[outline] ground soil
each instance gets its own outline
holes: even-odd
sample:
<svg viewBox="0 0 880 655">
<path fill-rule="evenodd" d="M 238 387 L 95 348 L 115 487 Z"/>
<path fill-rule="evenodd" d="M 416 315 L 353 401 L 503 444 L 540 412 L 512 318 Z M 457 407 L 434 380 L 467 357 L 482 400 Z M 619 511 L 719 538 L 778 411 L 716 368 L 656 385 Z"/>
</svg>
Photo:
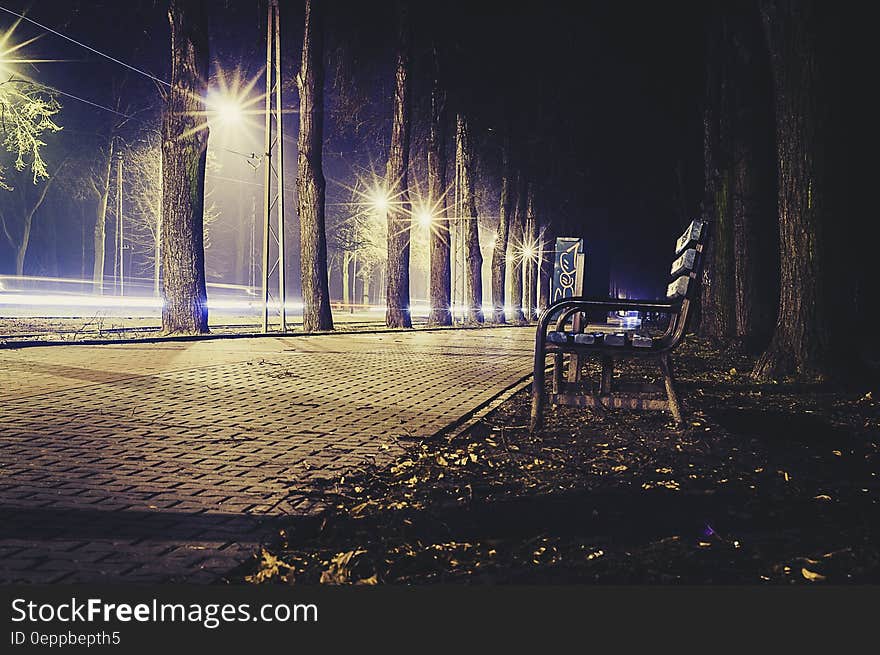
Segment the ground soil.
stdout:
<svg viewBox="0 0 880 655">
<path fill-rule="evenodd" d="M 756 386 L 747 376 L 755 358 L 733 350 L 720 350 L 703 341 L 689 338 L 676 359 L 688 428 L 676 432 L 666 413 L 613 411 L 603 417 L 575 408 L 548 409 L 545 429 L 536 436 L 528 432 L 529 390 L 522 390 L 463 433 L 421 441 L 402 439 L 407 453 L 388 467 L 368 466 L 310 489 L 291 489 L 291 494 L 324 502 L 326 510 L 312 517 L 291 520 L 275 541 L 228 577 L 230 581 L 345 584 L 512 583 L 715 584 L 843 584 L 880 582 L 880 452 L 880 397 L 869 385 L 852 389 L 779 383 Z M 629 380 L 656 376 L 640 362 L 623 365 L 621 375 Z M 587 364 L 588 373 L 598 374 L 596 365 Z"/>
</svg>

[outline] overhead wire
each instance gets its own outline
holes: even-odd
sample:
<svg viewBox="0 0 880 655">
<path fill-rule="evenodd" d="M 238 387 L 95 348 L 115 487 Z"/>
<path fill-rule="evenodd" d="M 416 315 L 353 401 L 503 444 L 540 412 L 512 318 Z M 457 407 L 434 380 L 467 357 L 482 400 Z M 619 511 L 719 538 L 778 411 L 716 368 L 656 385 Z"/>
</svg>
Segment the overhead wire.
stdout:
<svg viewBox="0 0 880 655">
<path fill-rule="evenodd" d="M 66 40 L 86 49 L 96 54 L 150 79 L 158 83 L 170 88 L 171 84 L 143 70 L 133 66 L 67 35 L 40 23 L 22 14 L 20 14 L 0 5 L 0 10 L 32 24 L 46 31 Z"/>
</svg>

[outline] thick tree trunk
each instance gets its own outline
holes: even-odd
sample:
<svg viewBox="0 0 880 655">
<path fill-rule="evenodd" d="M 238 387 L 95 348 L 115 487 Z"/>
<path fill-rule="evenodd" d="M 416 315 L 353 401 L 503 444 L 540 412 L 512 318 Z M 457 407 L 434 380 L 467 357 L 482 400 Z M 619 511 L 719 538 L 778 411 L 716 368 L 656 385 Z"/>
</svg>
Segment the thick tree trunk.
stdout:
<svg viewBox="0 0 880 655">
<path fill-rule="evenodd" d="M 163 332 L 167 334 L 183 333 L 188 334 L 207 333 L 208 327 L 204 250 L 204 185 L 208 132 L 204 122 L 208 74 L 208 20 L 206 2 L 202 0 L 171 0 L 169 11 L 171 31 L 171 84 L 163 114 L 162 129 L 162 170 L 163 186 L 162 257 L 164 302 L 162 316 Z"/>
<path fill-rule="evenodd" d="M 781 285 L 776 329 L 769 347 L 756 364 L 752 376 L 760 380 L 793 377 L 805 380 L 826 380 L 843 362 L 834 362 L 831 333 L 832 325 L 827 294 L 831 286 L 827 253 L 827 223 L 831 218 L 827 201 L 829 175 L 825 157 L 828 146 L 829 98 L 826 93 L 823 53 L 817 46 L 821 20 L 818 14 L 822 3 L 809 0 L 762 0 L 761 6 L 773 73 L 776 116 Z"/>
<path fill-rule="evenodd" d="M 778 293 L 778 234 L 774 177 L 772 91 L 769 63 L 762 32 L 760 15 L 756 6 L 749 4 L 728 10 L 730 31 L 727 41 L 731 46 L 733 68 L 731 102 L 733 140 L 732 149 L 732 208 L 734 240 L 735 302 L 735 335 L 751 350 L 760 350 L 767 346 L 773 331 Z"/>
<path fill-rule="evenodd" d="M 493 314 L 494 323 L 505 323 L 505 293 L 507 269 L 507 254 L 511 217 L 515 193 L 511 179 L 509 159 L 509 144 L 506 139 L 502 151 L 502 171 L 499 210 L 499 223 L 493 247 L 491 266 L 491 275 Z"/>
<path fill-rule="evenodd" d="M 431 101 L 431 119 L 428 146 L 428 186 L 429 206 L 433 213 L 433 223 L 431 227 L 429 247 L 430 265 L 429 295 L 430 309 L 428 325 L 452 325 L 451 293 L 450 230 L 447 211 L 446 190 L 447 170 L 446 147 L 446 94 L 441 84 L 439 72 L 438 54 L 435 47 L 433 54 L 434 70 Z"/>
<path fill-rule="evenodd" d="M 155 297 L 160 297 L 160 287 L 161 277 L 160 277 L 162 253 L 162 225 L 161 216 L 159 216 L 154 239 L 153 272 L 153 288 Z"/>
<path fill-rule="evenodd" d="M 389 193 L 396 200 L 387 208 L 387 245 L 386 326 L 391 327 L 411 327 L 409 275 L 411 218 L 409 208 L 408 179 L 410 135 L 410 115 L 409 83 L 411 38 L 407 4 L 401 0 L 398 4 L 399 29 L 392 131 L 385 183 Z"/>
<path fill-rule="evenodd" d="M 706 104 L 704 110 L 704 140 L 705 192 L 703 204 L 703 218 L 711 224 L 712 235 L 706 250 L 701 289 L 701 306 L 699 331 L 701 335 L 718 339 L 732 339 L 735 334 L 735 290 L 733 257 L 734 249 L 732 202 L 731 130 L 729 108 L 730 83 L 727 50 L 724 43 L 725 25 L 719 9 L 710 18 L 707 34 Z"/>
<path fill-rule="evenodd" d="M 102 170 L 101 186 L 97 189 L 99 196 L 94 231 L 93 291 L 98 294 L 103 293 L 103 283 L 105 263 L 106 231 L 106 220 L 109 196 L 110 180 L 114 151 L 115 135 L 112 135 L 109 140 L 107 151 L 107 160 L 106 165 Z"/>
<path fill-rule="evenodd" d="M 298 144 L 299 153 L 297 186 L 301 237 L 301 272 L 303 305 L 303 330 L 307 332 L 333 330 L 333 322 L 329 296 L 327 252 L 325 226 L 325 180 L 322 167 L 323 129 L 324 104 L 323 97 L 323 40 L 321 14 L 321 1 L 306 0 L 304 36 L 301 69 L 297 77 L 300 99 L 300 126 Z"/>
<path fill-rule="evenodd" d="M 511 223 L 508 251 L 512 263 L 510 292 L 511 296 L 509 304 L 511 308 L 510 320 L 517 323 L 525 322 L 525 316 L 523 312 L 523 279 L 524 275 L 522 250 L 525 238 L 524 230 L 525 226 L 525 218 L 527 211 L 526 177 L 520 172 L 517 176 L 516 191 L 516 204 Z"/>
<path fill-rule="evenodd" d="M 463 221 L 465 245 L 467 254 L 465 289 L 465 304 L 468 322 L 482 323 L 484 319 L 482 308 L 482 269 L 483 259 L 479 242 L 479 224 L 475 196 L 473 152 L 467 119 L 460 113 L 457 117 L 456 144 L 456 156 L 462 184 L 461 194 L 464 216 L 460 217 Z"/>
</svg>

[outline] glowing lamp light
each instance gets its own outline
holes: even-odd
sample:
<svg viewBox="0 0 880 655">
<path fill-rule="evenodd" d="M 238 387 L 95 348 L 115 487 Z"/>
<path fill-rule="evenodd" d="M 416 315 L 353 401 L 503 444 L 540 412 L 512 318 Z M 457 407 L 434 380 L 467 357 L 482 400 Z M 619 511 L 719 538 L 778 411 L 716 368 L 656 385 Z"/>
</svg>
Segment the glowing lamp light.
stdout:
<svg viewBox="0 0 880 655">
<path fill-rule="evenodd" d="M 214 122 L 226 126 L 234 126 L 241 125 L 244 120 L 244 110 L 241 101 L 237 98 L 216 92 L 210 94 L 206 101 L 209 113 Z"/>
<path fill-rule="evenodd" d="M 383 189 L 377 189 L 371 194 L 370 201 L 375 210 L 381 212 L 385 212 L 388 210 L 390 203 L 388 193 Z"/>
<path fill-rule="evenodd" d="M 427 210 L 423 210 L 418 213 L 417 218 L 418 224 L 425 228 L 430 227 L 435 220 L 433 214 Z"/>
<path fill-rule="evenodd" d="M 523 257 L 527 259 L 534 259 L 537 253 L 536 249 L 533 246 L 527 245 L 522 247 L 522 251 Z"/>
</svg>

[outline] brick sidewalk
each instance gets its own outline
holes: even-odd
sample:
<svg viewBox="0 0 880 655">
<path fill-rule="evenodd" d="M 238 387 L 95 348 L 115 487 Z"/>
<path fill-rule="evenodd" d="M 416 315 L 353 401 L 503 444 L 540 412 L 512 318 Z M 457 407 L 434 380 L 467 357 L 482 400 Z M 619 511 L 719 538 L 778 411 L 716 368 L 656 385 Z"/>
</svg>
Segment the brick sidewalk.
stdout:
<svg viewBox="0 0 880 655">
<path fill-rule="evenodd" d="M 0 351 L 0 583 L 214 581 L 246 557 L 288 517 L 315 511 L 295 494 L 297 485 L 319 478 L 335 478 L 367 461 L 387 462 L 401 452 L 397 437 L 426 437 L 442 430 L 516 383 L 530 371 L 534 331 L 515 327 L 478 330 L 449 330 L 91 346 L 59 346 Z"/>
</svg>

